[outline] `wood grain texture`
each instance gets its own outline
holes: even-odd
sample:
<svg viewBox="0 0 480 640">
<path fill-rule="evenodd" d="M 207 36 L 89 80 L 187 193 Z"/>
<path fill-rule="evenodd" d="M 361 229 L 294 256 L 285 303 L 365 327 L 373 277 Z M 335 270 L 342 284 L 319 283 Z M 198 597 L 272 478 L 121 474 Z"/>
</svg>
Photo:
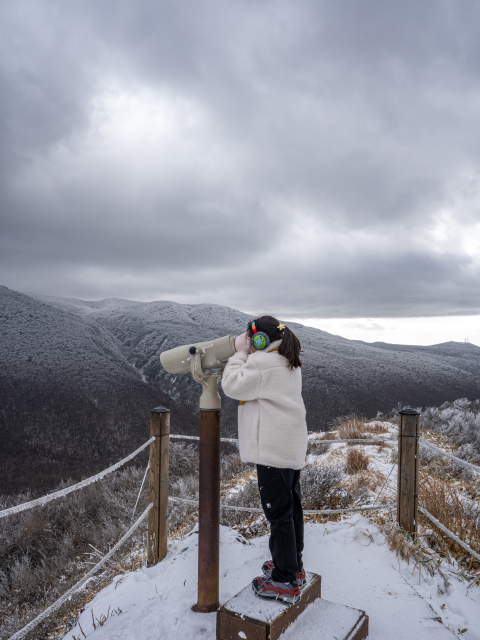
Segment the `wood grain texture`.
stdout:
<svg viewBox="0 0 480 640">
<path fill-rule="evenodd" d="M 418 424 L 419 420 L 418 416 L 406 415 L 400 415 L 400 429 L 398 445 L 398 507 L 397 516 L 399 525 L 406 531 L 412 534 L 416 534 L 417 530 L 417 502 L 418 454 Z"/>
<path fill-rule="evenodd" d="M 148 525 L 147 566 L 153 566 L 165 557 L 167 549 L 168 474 L 169 448 L 170 413 L 166 411 L 161 412 L 154 410 L 150 412 L 150 434 L 156 438 L 150 446 L 149 479 L 149 501 L 153 506 L 149 513 Z"/>
<path fill-rule="evenodd" d="M 254 623 L 220 612 L 217 615 L 217 639 L 222 640 L 239 640 L 242 636 L 239 635 L 242 631 L 246 637 L 246 640 L 267 640 L 267 629 L 266 624 Z"/>
</svg>

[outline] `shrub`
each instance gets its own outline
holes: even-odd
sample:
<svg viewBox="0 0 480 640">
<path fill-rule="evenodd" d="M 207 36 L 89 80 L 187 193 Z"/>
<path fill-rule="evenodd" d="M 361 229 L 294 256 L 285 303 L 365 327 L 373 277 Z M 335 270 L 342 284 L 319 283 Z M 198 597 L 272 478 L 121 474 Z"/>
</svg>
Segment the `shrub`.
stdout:
<svg viewBox="0 0 480 640">
<path fill-rule="evenodd" d="M 439 407 L 431 407 L 422 412 L 420 422 L 421 430 L 432 430 L 446 435 L 453 442 L 460 445 L 456 455 L 475 464 L 480 464 L 480 400 L 470 401 L 465 398 L 450 402 L 446 402 Z"/>
<path fill-rule="evenodd" d="M 102 480 L 49 503 L 41 507 L 0 519 L 0 610 L 0 638 L 7 638 L 71 587 L 91 566 L 89 558 L 93 546 L 103 554 L 124 534 L 131 524 L 133 510 L 146 468 L 129 467 L 107 476 Z M 198 499 L 198 446 L 175 442 L 170 442 L 169 486 L 170 495 L 193 500 Z M 169 506 L 169 533 L 173 532 L 197 520 L 198 505 L 171 502 Z M 222 456 L 221 465 L 222 479 L 233 477 L 238 471 L 238 453 Z M 0 497 L 0 510 L 32 499 L 31 493 L 23 493 L 16 496 Z M 125 544 L 130 546 L 143 548 L 147 526 L 146 521 Z M 138 516 L 148 505 L 148 481 L 147 477 L 134 515 Z M 45 636 L 47 628 L 53 623 L 51 618 L 45 625 L 45 629 L 38 627 L 35 633 L 36 640 Z M 72 481 L 60 483 L 56 490 L 72 485 Z M 73 601 L 64 606 L 72 608 Z"/>
<path fill-rule="evenodd" d="M 307 510 L 335 509 L 340 508 L 347 508 L 360 499 L 366 498 L 363 490 L 356 493 L 344 486 L 343 482 L 345 478 L 341 466 L 333 467 L 317 465 L 312 465 L 303 469 L 301 473 L 301 487 L 303 508 Z"/>
</svg>

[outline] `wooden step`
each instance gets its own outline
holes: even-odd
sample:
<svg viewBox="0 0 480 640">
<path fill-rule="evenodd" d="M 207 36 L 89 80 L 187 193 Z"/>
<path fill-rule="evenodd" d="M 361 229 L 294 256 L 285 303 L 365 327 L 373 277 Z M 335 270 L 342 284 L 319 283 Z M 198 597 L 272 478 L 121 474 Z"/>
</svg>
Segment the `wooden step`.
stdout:
<svg viewBox="0 0 480 640">
<path fill-rule="evenodd" d="M 321 599 L 321 576 L 307 572 L 307 584 L 303 590 L 301 601 L 290 606 L 273 599 L 264 599 L 256 596 L 250 584 L 227 602 L 217 611 L 217 640 L 277 640 L 283 633 L 285 640 L 291 636 L 292 640 L 311 636 L 318 640 L 362 640 L 368 636 L 368 618 L 364 612 L 339 604 L 329 602 Z"/>
</svg>

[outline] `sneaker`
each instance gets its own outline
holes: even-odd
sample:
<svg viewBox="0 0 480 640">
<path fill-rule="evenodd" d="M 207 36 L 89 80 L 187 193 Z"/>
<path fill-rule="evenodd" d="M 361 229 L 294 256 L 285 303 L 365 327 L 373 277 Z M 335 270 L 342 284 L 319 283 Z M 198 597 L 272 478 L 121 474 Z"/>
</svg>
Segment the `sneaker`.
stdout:
<svg viewBox="0 0 480 640">
<path fill-rule="evenodd" d="M 252 582 L 252 587 L 256 595 L 260 597 L 277 599 L 289 604 L 293 604 L 299 601 L 301 597 L 301 592 L 299 586 L 288 582 L 287 583 L 275 582 L 269 577 L 265 575 L 255 578 Z"/>
<path fill-rule="evenodd" d="M 306 586 L 307 581 L 306 580 L 306 573 L 303 567 L 302 570 L 296 574 L 296 579 L 294 583 L 302 589 Z M 262 571 L 266 576 L 271 577 L 274 568 L 274 564 L 272 560 L 265 562 L 262 566 Z"/>
</svg>

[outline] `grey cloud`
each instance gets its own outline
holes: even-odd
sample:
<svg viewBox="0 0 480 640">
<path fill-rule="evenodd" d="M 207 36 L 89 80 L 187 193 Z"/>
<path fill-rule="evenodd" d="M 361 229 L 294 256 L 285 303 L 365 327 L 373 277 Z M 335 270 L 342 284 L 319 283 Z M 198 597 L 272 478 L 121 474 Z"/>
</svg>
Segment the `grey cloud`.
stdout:
<svg viewBox="0 0 480 640">
<path fill-rule="evenodd" d="M 437 247 L 426 242 L 440 211 L 453 210 L 459 234 L 478 221 L 479 124 L 477 112 L 480 46 L 476 32 L 480 11 L 477 3 L 430 2 L 393 4 L 378 1 L 354 2 L 172 2 L 94 0 L 61 4 L 17 0 L 2 4 L 0 93 L 1 277 L 5 285 L 25 291 L 88 297 L 174 298 L 181 301 L 222 303 L 248 310 L 268 306 L 293 317 L 326 317 L 420 315 L 480 312 L 478 265 L 462 245 Z M 140 145 L 110 168 L 98 149 L 82 157 L 86 145 L 100 137 L 91 120 L 92 101 L 111 84 L 132 95 L 144 87 L 178 96 L 201 107 L 209 123 L 180 158 L 152 155 L 144 181 L 131 177 L 145 150 Z M 306 234 L 304 245 L 287 241 L 298 232 Z M 55 155 L 58 144 L 66 148 L 65 155 Z M 197 136 L 194 124 L 184 136 Z M 322 229 L 328 229 L 329 239 L 322 240 Z M 215 166 L 214 150 L 222 147 Z M 318 233 L 318 246 L 308 240 Z"/>
</svg>

